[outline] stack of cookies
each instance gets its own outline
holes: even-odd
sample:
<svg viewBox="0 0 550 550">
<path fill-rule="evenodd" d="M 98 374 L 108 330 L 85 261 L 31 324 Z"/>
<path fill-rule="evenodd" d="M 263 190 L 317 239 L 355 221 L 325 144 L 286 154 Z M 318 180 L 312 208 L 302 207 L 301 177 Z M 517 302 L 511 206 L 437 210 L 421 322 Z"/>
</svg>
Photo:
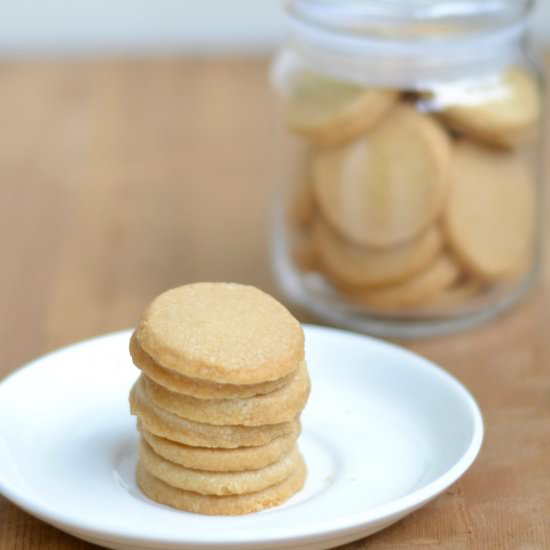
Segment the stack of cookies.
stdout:
<svg viewBox="0 0 550 550">
<path fill-rule="evenodd" d="M 530 265 L 534 239 L 535 201 L 534 180 L 521 147 L 536 135 L 541 106 L 535 82 L 523 71 L 514 67 L 486 85 L 493 88 L 474 90 L 471 83 L 463 90 L 450 86 L 450 98 L 438 90 L 414 93 L 406 90 L 372 89 L 306 72 L 297 77 L 288 101 L 288 128 L 309 144 L 307 167 L 298 176 L 292 216 L 295 226 L 295 259 L 304 271 L 318 271 L 348 301 L 375 310 L 428 310 L 458 306 L 488 290 L 525 275 Z"/>
<path fill-rule="evenodd" d="M 147 309 L 131 339 L 130 350 L 133 361 L 142 372 L 130 393 L 131 412 L 138 417 L 138 429 L 141 435 L 137 482 L 144 493 L 153 500 L 186 511 L 215 515 L 232 515 L 250 513 L 279 504 L 301 489 L 306 478 L 306 466 L 296 444 L 300 431 L 299 417 L 309 395 L 310 383 L 304 357 L 304 335 L 300 324 L 283 306 L 262 291 L 250 286 L 221 283 L 199 283 L 172 289 L 158 296 Z"/>
</svg>

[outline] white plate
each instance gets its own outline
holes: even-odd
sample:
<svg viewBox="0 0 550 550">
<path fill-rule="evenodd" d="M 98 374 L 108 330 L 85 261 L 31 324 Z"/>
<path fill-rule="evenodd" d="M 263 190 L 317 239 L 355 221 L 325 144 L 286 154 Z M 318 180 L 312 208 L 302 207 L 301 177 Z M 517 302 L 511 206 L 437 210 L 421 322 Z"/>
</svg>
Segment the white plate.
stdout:
<svg viewBox="0 0 550 550">
<path fill-rule="evenodd" d="M 459 478 L 474 461 L 482 443 L 483 426 L 479 409 L 467 390 L 451 376 L 424 359 L 395 346 L 363 336 L 309 325 L 306 329 L 307 356 L 312 382 L 312 395 L 303 415 L 303 434 L 299 441 L 310 472 L 304 489 L 283 506 L 255 514 L 238 517 L 214 517 L 182 513 L 154 503 L 142 496 L 134 481 L 137 441 L 134 419 L 128 413 L 127 393 L 137 373 L 128 356 L 129 330 L 80 343 L 48 355 L 19 370 L 0 384 L 0 491 L 15 504 L 47 522 L 82 539 L 114 549 L 275 548 L 325 549 L 377 532 L 426 503 Z"/>
</svg>

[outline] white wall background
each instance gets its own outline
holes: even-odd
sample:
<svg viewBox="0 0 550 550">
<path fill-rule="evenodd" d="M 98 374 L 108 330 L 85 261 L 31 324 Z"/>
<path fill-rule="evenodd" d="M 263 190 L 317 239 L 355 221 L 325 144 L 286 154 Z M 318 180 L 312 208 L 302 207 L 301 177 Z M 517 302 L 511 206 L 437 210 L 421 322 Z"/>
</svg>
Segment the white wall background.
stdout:
<svg viewBox="0 0 550 550">
<path fill-rule="evenodd" d="M 0 58 L 36 56 L 120 54 L 194 53 L 223 54 L 246 53 L 255 54 L 270 51 L 282 37 L 284 17 L 281 7 L 283 0 L 0 0 Z M 533 21 L 537 43 L 550 48 L 550 0 L 539 0 L 538 9 Z"/>
</svg>

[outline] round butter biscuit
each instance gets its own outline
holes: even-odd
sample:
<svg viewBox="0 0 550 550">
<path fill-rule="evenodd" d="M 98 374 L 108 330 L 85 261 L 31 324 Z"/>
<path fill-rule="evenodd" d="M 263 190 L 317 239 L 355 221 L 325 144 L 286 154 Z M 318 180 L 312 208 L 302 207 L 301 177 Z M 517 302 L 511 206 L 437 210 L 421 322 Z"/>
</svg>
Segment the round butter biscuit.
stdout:
<svg viewBox="0 0 550 550">
<path fill-rule="evenodd" d="M 193 378 L 228 384 L 255 384 L 278 379 L 292 372 L 304 359 L 304 334 L 301 326 L 288 310 L 273 298 L 255 287 L 231 283 L 197 283 L 176 288 L 165 292 L 156 298 L 147 309 L 136 331 L 136 337 L 142 349 L 160 365 Z"/>
<path fill-rule="evenodd" d="M 315 202 L 312 185 L 309 182 L 301 188 L 293 199 L 289 214 L 290 222 L 293 225 L 303 229 L 309 228 L 315 217 L 317 208 Z"/>
<path fill-rule="evenodd" d="M 323 216 L 343 237 L 359 245 L 374 247 L 388 247 L 404 243 L 422 233 L 441 213 L 447 193 L 450 156 L 450 145 L 448 136 L 434 119 L 416 112 L 412 107 L 402 104 L 394 109 L 370 134 L 350 144 L 335 149 L 318 151 L 313 163 L 313 176 L 315 197 Z"/>
<path fill-rule="evenodd" d="M 493 80 L 465 88 L 460 104 L 448 106 L 442 111 L 441 116 L 452 128 L 474 139 L 493 145 L 508 147 L 513 147 L 532 140 L 536 135 L 536 130 L 541 111 L 541 102 L 536 81 L 526 72 L 518 68 L 512 68 Z"/>
<path fill-rule="evenodd" d="M 287 123 L 290 130 L 316 144 L 322 146 L 333 146 L 350 140 L 366 132 L 381 120 L 397 101 L 399 95 L 397 91 L 383 89 L 369 88 L 304 71 L 298 77 L 288 102 L 287 115 Z"/>
<path fill-rule="evenodd" d="M 291 433 L 274 439 L 264 445 L 238 448 L 234 449 L 218 449 L 195 447 L 175 442 L 155 435 L 144 428 L 138 418 L 138 428 L 144 440 L 149 444 L 156 454 L 174 463 L 179 464 L 188 468 L 219 472 L 226 471 L 237 471 L 257 469 L 265 467 L 279 460 L 284 455 L 290 452 L 295 444 L 300 432 L 300 425 L 296 425 Z"/>
<path fill-rule="evenodd" d="M 267 394 L 241 399 L 218 399 L 208 400 L 200 399 L 173 392 L 142 375 L 138 384 L 143 385 L 145 391 L 153 402 L 159 407 L 181 417 L 203 423 L 218 425 L 260 426 L 291 421 L 301 412 L 305 405 L 310 391 L 310 379 L 304 362 L 289 383 L 276 391 Z"/>
<path fill-rule="evenodd" d="M 525 160 L 516 153 L 492 149 L 464 142 L 456 147 L 451 174 L 451 189 L 444 219 L 444 227 L 448 241 L 456 255 L 468 270 L 488 282 L 506 279 L 529 253 L 529 249 L 532 244 L 536 211 L 535 204 L 534 184 Z"/>
<path fill-rule="evenodd" d="M 190 378 L 176 371 L 162 367 L 151 358 L 141 347 L 134 333 L 130 341 L 130 351 L 134 364 L 151 379 L 170 390 L 200 399 L 217 399 L 246 398 L 271 392 L 280 388 L 288 383 L 296 373 L 293 372 L 281 378 L 263 383 L 242 385 L 226 384 L 221 384 L 204 380 Z"/>
<path fill-rule="evenodd" d="M 218 426 L 188 420 L 173 414 L 155 405 L 139 385 L 135 384 L 130 393 L 130 405 L 131 411 L 140 421 L 146 430 L 158 436 L 177 442 L 196 447 L 221 448 L 233 448 L 264 445 L 276 438 L 293 433 L 299 423 L 295 420 L 278 424 L 272 424 L 264 426 Z"/>
<path fill-rule="evenodd" d="M 256 512 L 279 505 L 303 488 L 307 472 L 306 465 L 302 459 L 290 476 L 281 482 L 258 492 L 246 494 L 222 496 L 204 495 L 171 487 L 149 473 L 139 461 L 136 474 L 137 484 L 145 495 L 156 502 L 184 511 L 209 515 L 239 515 Z"/>
<path fill-rule="evenodd" d="M 417 274 L 408 280 L 398 284 L 358 294 L 351 295 L 356 303 L 361 303 L 373 309 L 388 310 L 398 310 L 417 306 L 429 300 L 453 284 L 460 277 L 460 270 L 453 260 L 445 254 L 441 254 L 427 269 Z"/>
<path fill-rule="evenodd" d="M 294 236 L 292 247 L 292 259 L 297 267 L 303 272 L 307 273 L 308 272 L 316 271 L 319 266 L 319 260 L 318 253 L 311 235 L 309 232 Z"/>
<path fill-rule="evenodd" d="M 330 228 L 326 222 L 319 218 L 315 222 L 313 228 L 313 236 L 324 273 L 336 286 L 346 288 L 372 288 L 397 283 L 409 278 L 426 267 L 435 257 L 441 249 L 443 242 L 440 230 L 434 226 L 429 228 L 419 236 L 411 241 L 391 248 L 377 249 L 363 247 L 344 240 Z"/>
<path fill-rule="evenodd" d="M 219 472 L 206 471 L 187 468 L 169 461 L 156 454 L 147 442 L 142 440 L 140 446 L 140 460 L 144 468 L 156 478 L 173 487 L 180 489 L 208 495 L 227 495 L 244 494 L 259 491 L 285 480 L 297 467 L 302 459 L 299 452 L 295 447 L 278 461 L 263 468 L 245 471 Z"/>
<path fill-rule="evenodd" d="M 483 290 L 484 286 L 480 281 L 474 280 L 465 280 L 443 290 L 425 301 L 422 305 L 428 309 L 442 309 L 453 308 L 465 304 L 472 298 L 477 295 Z"/>
</svg>

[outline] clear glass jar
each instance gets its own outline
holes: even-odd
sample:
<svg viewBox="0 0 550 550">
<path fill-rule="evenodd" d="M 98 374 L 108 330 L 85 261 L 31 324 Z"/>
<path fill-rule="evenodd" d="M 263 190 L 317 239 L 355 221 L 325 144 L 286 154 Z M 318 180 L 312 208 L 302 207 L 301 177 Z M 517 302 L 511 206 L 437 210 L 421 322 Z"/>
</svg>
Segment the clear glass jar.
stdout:
<svg viewBox="0 0 550 550">
<path fill-rule="evenodd" d="M 272 81 L 282 100 L 281 118 L 284 128 L 281 199 L 277 205 L 273 247 L 275 271 L 289 298 L 331 323 L 377 335 L 399 337 L 420 337 L 459 330 L 491 318 L 517 301 L 537 276 L 541 232 L 539 150 L 542 110 L 541 75 L 526 46 L 527 19 L 532 3 L 526 0 L 293 0 L 288 6 L 289 38 L 272 65 Z"/>
</svg>

